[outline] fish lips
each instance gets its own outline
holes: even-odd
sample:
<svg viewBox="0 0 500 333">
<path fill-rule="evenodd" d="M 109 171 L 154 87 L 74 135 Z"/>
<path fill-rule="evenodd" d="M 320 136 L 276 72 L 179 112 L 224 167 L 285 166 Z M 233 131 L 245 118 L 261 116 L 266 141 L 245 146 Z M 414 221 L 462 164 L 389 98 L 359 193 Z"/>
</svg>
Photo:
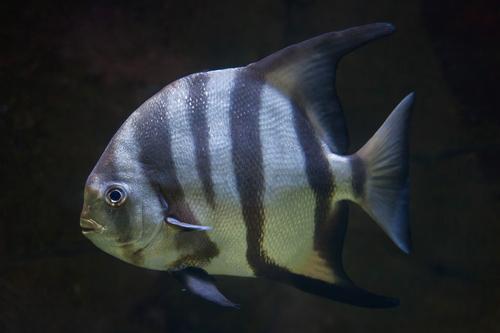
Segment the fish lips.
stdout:
<svg viewBox="0 0 500 333">
<path fill-rule="evenodd" d="M 92 219 L 82 218 L 80 218 L 80 226 L 82 229 L 82 234 L 87 235 L 98 233 L 100 234 L 104 232 L 106 228 Z"/>
</svg>

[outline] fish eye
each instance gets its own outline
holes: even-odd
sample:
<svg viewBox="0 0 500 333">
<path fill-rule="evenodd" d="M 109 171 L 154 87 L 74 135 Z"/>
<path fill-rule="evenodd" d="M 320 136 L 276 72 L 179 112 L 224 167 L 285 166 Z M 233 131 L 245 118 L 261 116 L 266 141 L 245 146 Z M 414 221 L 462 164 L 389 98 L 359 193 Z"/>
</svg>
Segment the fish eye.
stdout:
<svg viewBox="0 0 500 333">
<path fill-rule="evenodd" d="M 106 201 L 110 206 L 115 207 L 121 206 L 125 201 L 127 196 L 125 191 L 123 188 L 116 186 L 111 186 L 106 192 Z"/>
</svg>

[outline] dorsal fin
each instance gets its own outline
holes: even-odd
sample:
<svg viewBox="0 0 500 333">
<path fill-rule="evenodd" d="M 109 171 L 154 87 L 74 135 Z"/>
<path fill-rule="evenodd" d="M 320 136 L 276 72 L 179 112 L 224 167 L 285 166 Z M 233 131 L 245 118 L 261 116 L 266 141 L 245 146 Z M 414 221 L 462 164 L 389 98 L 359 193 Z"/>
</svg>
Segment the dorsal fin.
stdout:
<svg viewBox="0 0 500 333">
<path fill-rule="evenodd" d="M 337 32 L 330 32 L 288 47 L 247 66 L 265 75 L 266 80 L 292 98 L 306 114 L 321 139 L 325 141 L 334 152 L 344 152 L 348 145 L 348 139 L 344 117 L 335 90 L 335 73 L 337 63 L 342 56 L 352 50 L 370 41 L 392 33 L 395 29 L 390 23 L 374 23 Z"/>
</svg>

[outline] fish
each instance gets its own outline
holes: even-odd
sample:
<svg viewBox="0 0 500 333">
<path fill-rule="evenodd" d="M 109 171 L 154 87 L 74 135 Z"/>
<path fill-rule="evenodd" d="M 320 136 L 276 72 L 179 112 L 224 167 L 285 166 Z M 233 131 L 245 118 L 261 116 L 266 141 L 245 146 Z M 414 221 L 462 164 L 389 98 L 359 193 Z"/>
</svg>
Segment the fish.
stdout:
<svg viewBox="0 0 500 333">
<path fill-rule="evenodd" d="M 409 202 L 409 132 L 414 93 L 409 93 L 395 108 L 382 125 L 360 150 L 350 155 L 346 122 L 336 91 L 335 77 L 338 62 L 347 53 L 371 41 L 391 34 L 395 29 L 391 23 L 374 23 L 320 35 L 287 47 L 247 66 L 194 73 L 172 82 L 146 101 L 130 115 L 111 139 L 85 183 L 83 207 L 80 218 L 82 233 L 101 250 L 130 264 L 149 269 L 169 272 L 192 293 L 221 306 L 239 307 L 218 289 L 214 276 L 258 277 L 284 283 L 311 294 L 360 307 L 385 308 L 398 306 L 398 299 L 373 293 L 357 286 L 343 269 L 342 253 L 348 220 L 348 201 L 357 204 L 377 223 L 400 250 L 410 253 Z"/>
</svg>

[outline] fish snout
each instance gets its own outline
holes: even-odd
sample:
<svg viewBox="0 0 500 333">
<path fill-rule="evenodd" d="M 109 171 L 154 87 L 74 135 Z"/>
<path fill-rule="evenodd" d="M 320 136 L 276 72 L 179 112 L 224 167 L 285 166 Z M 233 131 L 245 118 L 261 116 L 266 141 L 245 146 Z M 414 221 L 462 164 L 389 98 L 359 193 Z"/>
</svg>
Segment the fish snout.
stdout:
<svg viewBox="0 0 500 333">
<path fill-rule="evenodd" d="M 93 233 L 100 233 L 104 232 L 105 229 L 106 228 L 92 219 L 82 218 L 80 218 L 80 226 L 82 229 L 82 233 L 85 235 Z"/>
</svg>

